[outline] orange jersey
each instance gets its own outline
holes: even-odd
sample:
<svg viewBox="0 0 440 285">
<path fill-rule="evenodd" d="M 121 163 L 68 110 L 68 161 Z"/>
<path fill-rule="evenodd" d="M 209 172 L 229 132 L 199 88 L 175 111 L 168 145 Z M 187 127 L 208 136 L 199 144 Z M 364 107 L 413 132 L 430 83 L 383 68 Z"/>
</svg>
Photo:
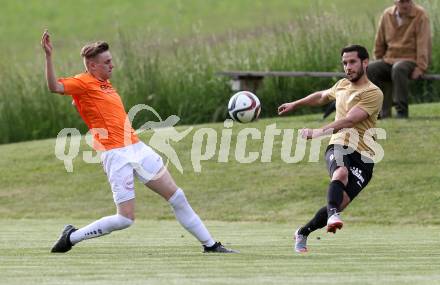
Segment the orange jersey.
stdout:
<svg viewBox="0 0 440 285">
<path fill-rule="evenodd" d="M 101 81 L 94 77 L 89 73 L 85 72 L 72 77 L 64 78 L 57 80 L 64 85 L 64 93 L 72 96 L 78 111 L 84 121 L 90 129 L 94 139 L 93 145 L 94 149 L 103 151 L 126 146 L 132 144 L 137 143 L 139 140 L 132 127 L 129 120 L 120 97 L 109 81 Z"/>
</svg>

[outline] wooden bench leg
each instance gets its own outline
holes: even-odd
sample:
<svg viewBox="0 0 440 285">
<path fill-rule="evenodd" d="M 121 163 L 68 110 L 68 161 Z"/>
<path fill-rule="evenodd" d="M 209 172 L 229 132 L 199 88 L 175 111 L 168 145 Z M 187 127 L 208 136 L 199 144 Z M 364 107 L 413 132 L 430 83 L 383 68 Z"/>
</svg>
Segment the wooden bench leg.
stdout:
<svg viewBox="0 0 440 285">
<path fill-rule="evenodd" d="M 236 92 L 239 91 L 249 91 L 255 94 L 261 85 L 264 78 L 262 77 L 238 77 L 240 78 L 235 78 L 231 80 L 231 87 L 232 91 Z"/>
</svg>

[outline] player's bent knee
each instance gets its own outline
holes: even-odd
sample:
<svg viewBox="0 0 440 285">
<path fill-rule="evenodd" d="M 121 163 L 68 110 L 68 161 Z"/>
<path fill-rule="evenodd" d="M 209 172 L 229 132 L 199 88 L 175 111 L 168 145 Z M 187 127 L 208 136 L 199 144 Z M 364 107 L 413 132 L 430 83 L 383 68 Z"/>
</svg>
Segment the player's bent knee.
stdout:
<svg viewBox="0 0 440 285">
<path fill-rule="evenodd" d="M 348 171 L 346 167 L 340 167 L 333 173 L 332 178 L 332 180 L 337 180 L 341 181 L 344 185 L 346 185 L 348 181 Z"/>
</svg>

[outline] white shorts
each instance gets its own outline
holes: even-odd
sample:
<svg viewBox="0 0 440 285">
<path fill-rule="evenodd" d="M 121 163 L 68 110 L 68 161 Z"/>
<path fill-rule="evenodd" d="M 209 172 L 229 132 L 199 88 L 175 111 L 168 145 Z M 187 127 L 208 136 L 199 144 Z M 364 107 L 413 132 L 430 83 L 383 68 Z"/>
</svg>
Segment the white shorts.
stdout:
<svg viewBox="0 0 440 285">
<path fill-rule="evenodd" d="M 105 173 L 106 173 L 113 193 L 113 198 L 115 203 L 118 204 L 129 200 L 135 198 L 134 185 L 134 176 L 136 175 L 142 183 L 146 183 L 152 179 L 162 168 L 164 164 L 162 158 L 153 149 L 142 142 L 138 142 L 138 143 L 124 147 L 104 151 L 101 155 L 101 159 Z"/>
</svg>

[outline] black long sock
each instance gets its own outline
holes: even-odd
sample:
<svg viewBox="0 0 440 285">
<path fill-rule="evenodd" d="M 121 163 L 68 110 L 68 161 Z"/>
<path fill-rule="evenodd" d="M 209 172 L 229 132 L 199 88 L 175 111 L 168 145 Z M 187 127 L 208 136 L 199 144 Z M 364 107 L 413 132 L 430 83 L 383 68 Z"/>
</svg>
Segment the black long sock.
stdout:
<svg viewBox="0 0 440 285">
<path fill-rule="evenodd" d="M 342 203 L 343 199 L 343 191 L 345 190 L 345 186 L 341 181 L 337 180 L 333 180 L 330 184 L 329 186 L 327 200 L 328 202 L 327 207 L 327 211 L 328 217 L 340 211 L 340 207 Z"/>
<path fill-rule="evenodd" d="M 312 232 L 325 226 L 326 226 L 327 222 L 328 215 L 327 214 L 327 206 L 326 208 L 325 206 L 318 210 L 314 217 L 305 225 L 299 230 L 299 234 L 307 236 Z"/>
</svg>

